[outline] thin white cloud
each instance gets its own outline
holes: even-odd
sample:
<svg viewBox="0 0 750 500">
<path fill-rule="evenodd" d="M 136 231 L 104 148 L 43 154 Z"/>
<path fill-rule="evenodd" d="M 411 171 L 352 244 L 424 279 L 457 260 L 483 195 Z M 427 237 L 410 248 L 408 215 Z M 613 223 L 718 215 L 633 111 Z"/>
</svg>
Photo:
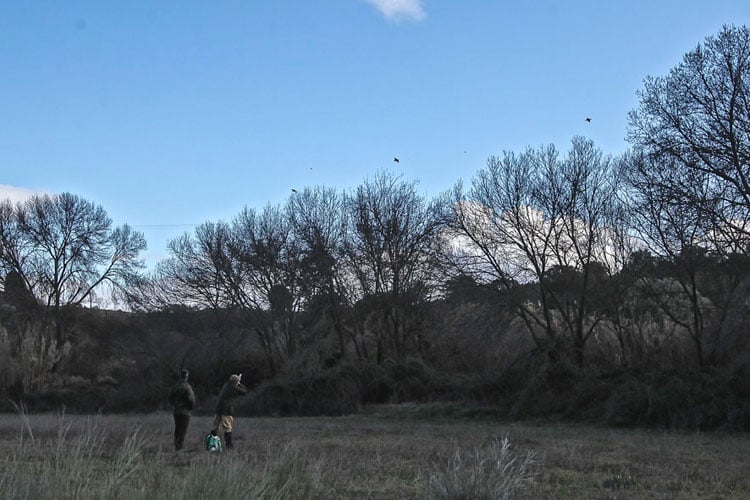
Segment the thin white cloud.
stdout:
<svg viewBox="0 0 750 500">
<path fill-rule="evenodd" d="M 389 20 L 398 21 L 404 20 L 421 21 L 427 16 L 422 4 L 422 0 L 364 0 L 373 6 L 379 11 Z"/>
<path fill-rule="evenodd" d="M 12 203 L 22 202 L 36 194 L 43 194 L 45 192 L 23 188 L 7 185 L 0 184 L 0 201 L 8 200 Z"/>
</svg>

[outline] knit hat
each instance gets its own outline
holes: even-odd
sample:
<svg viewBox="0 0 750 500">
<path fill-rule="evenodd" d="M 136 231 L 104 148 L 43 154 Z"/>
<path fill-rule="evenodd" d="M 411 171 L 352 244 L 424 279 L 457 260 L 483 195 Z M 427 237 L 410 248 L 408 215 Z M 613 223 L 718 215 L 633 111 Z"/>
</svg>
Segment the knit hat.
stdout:
<svg viewBox="0 0 750 500">
<path fill-rule="evenodd" d="M 229 378 L 229 381 L 235 383 L 240 382 L 241 378 L 240 376 L 236 374 L 232 374 Z"/>
</svg>

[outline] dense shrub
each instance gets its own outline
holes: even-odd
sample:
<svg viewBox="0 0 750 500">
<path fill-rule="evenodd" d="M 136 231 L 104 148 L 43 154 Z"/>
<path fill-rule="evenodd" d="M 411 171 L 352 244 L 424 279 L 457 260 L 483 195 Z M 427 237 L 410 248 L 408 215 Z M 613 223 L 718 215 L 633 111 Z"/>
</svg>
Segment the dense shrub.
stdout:
<svg viewBox="0 0 750 500">
<path fill-rule="evenodd" d="M 344 362 L 314 374 L 296 375 L 286 374 L 260 384 L 246 402 L 237 403 L 240 410 L 250 415 L 340 415 L 353 413 L 366 404 L 380 404 L 389 402 L 426 401 L 440 393 L 448 393 L 458 397 L 458 389 L 452 385 L 449 377 L 440 375 L 419 359 L 390 360 L 382 366 L 366 362 L 362 363 Z"/>
<path fill-rule="evenodd" d="M 599 372 L 591 373 L 585 370 L 581 370 L 577 375 L 570 396 L 567 401 L 566 416 L 573 419 L 592 420 L 600 420 L 606 401 L 611 397 L 612 387 L 611 375 Z"/>
<path fill-rule="evenodd" d="M 709 369 L 698 371 L 681 371 L 626 374 L 617 384 L 613 385 L 610 396 L 605 405 L 604 420 L 607 424 L 617 426 L 642 426 L 666 428 L 703 430 L 720 428 L 731 429 L 745 428 L 747 424 L 746 403 L 731 390 L 732 375 Z"/>
<path fill-rule="evenodd" d="M 435 390 L 440 385 L 437 380 L 437 374 L 435 370 L 425 364 L 422 360 L 414 358 L 408 358 L 403 360 L 387 360 L 385 364 L 385 368 L 392 382 L 391 395 L 391 402 L 395 403 L 406 402 L 416 402 L 428 400 Z"/>
<path fill-rule="evenodd" d="M 648 412 L 650 395 L 648 393 L 648 387 L 635 377 L 629 377 L 613 391 L 605 404 L 604 411 L 604 419 L 607 424 L 614 426 L 634 426 L 643 423 L 644 415 Z"/>
<path fill-rule="evenodd" d="M 337 373 L 330 371 L 326 371 L 319 376 L 299 381 L 297 385 L 300 393 L 296 413 L 303 415 L 318 415 L 337 416 L 355 413 L 360 407 L 361 395 L 360 388 L 354 380 L 341 376 Z"/>
<path fill-rule="evenodd" d="M 261 415 L 269 415 L 282 416 L 291 415 L 295 412 L 297 404 L 293 385 L 289 384 L 286 380 L 277 378 L 272 380 L 261 383 L 248 397 L 237 402 L 235 406 L 237 413 L 250 416 Z"/>
<path fill-rule="evenodd" d="M 339 377 L 352 380 L 356 382 L 360 395 L 360 402 L 363 404 L 381 404 L 389 401 L 392 393 L 393 380 L 387 370 L 382 366 L 371 362 L 362 361 L 358 362 L 350 362 L 342 363 L 336 367 L 336 372 Z"/>
<path fill-rule="evenodd" d="M 239 401 L 236 406 L 239 413 L 250 415 L 325 415 L 334 416 L 355 413 L 360 406 L 362 398 L 360 388 L 355 379 L 342 376 L 338 371 L 328 370 L 319 374 L 303 377 L 291 378 L 287 376 L 274 379 L 260 384 L 246 400 Z"/>
</svg>

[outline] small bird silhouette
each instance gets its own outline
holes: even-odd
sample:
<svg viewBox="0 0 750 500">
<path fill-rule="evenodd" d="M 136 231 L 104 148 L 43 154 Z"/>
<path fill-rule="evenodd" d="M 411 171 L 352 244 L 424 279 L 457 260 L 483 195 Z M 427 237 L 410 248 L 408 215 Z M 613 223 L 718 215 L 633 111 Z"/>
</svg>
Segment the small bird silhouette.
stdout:
<svg viewBox="0 0 750 500">
<path fill-rule="evenodd" d="M 297 193 L 297 190 L 293 188 L 291 190 L 293 193 Z"/>
<path fill-rule="evenodd" d="M 393 159 L 394 162 L 398 163 L 400 162 L 399 158 L 395 157 Z"/>
<path fill-rule="evenodd" d="M 591 118 L 589 117 L 588 116 L 585 120 L 585 121 L 590 123 L 591 122 Z"/>
</svg>

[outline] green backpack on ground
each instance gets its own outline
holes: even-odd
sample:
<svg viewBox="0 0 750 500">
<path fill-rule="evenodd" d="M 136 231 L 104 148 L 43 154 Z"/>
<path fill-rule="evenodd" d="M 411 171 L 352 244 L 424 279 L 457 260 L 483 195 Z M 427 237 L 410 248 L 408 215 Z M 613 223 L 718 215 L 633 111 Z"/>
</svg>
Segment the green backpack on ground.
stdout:
<svg viewBox="0 0 750 500">
<path fill-rule="evenodd" d="M 223 451 L 223 446 L 220 438 L 215 431 L 211 431 L 210 433 L 206 435 L 205 440 L 206 450 L 212 452 L 219 452 Z"/>
</svg>

